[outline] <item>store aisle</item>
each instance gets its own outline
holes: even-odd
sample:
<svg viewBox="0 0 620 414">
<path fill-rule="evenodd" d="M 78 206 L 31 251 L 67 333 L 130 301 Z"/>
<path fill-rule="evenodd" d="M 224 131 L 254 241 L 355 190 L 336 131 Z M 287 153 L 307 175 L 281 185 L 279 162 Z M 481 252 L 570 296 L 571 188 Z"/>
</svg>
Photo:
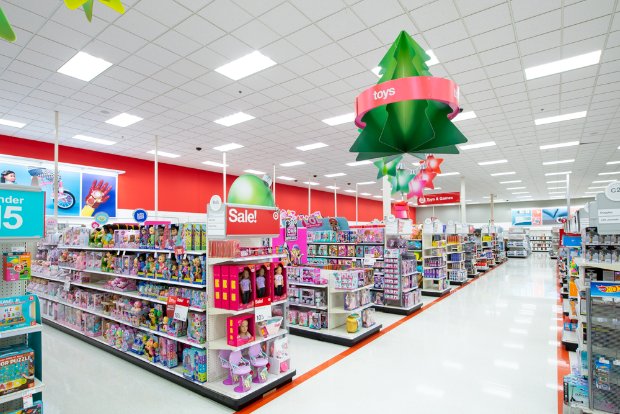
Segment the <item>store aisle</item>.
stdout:
<svg viewBox="0 0 620 414">
<path fill-rule="evenodd" d="M 557 296 L 552 262 L 546 254 L 523 259 L 514 259 L 363 348 L 263 407 L 256 412 L 273 414 L 331 412 L 340 406 L 354 413 L 400 412 L 406 407 L 427 413 L 553 413 L 557 411 Z"/>
<path fill-rule="evenodd" d="M 462 412 L 491 413 L 553 413 L 556 408 L 556 294 L 552 264 L 545 254 L 524 260 L 514 259 L 432 307 L 263 407 L 259 412 L 276 413 L 330 412 L 341 405 L 351 412 L 394 412 L 408 406 L 430 413 Z M 230 413 L 229 409 L 195 394 L 57 330 L 45 326 L 44 367 L 47 381 L 46 414 L 100 414 L 145 411 L 156 413 L 173 412 L 181 414 L 201 412 Z M 299 376 L 343 351 L 344 347 L 291 336 L 292 354 Z M 400 316 L 378 314 L 385 327 L 399 320 Z"/>
</svg>

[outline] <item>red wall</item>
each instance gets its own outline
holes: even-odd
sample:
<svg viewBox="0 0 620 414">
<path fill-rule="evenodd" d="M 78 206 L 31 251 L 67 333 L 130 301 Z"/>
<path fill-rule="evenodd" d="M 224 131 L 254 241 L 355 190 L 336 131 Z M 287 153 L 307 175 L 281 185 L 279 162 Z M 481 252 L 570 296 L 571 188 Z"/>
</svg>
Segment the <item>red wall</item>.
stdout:
<svg viewBox="0 0 620 414">
<path fill-rule="evenodd" d="M 59 161 L 69 163 L 95 167 L 123 170 L 124 174 L 119 175 L 118 207 L 122 209 L 154 209 L 154 163 L 150 161 L 64 146 L 59 147 Z M 222 194 L 222 175 L 214 172 L 168 164 L 159 162 L 159 210 L 185 212 L 205 212 L 207 203 L 213 194 Z M 0 154 L 34 158 L 53 161 L 53 144 L 42 142 L 0 135 Z M 300 213 L 307 213 L 308 199 L 307 188 L 291 186 L 277 183 L 276 188 L 276 202 L 279 208 L 294 210 Z M 312 190 L 311 203 L 312 211 L 320 211 L 326 217 L 334 214 L 334 193 Z M 382 202 L 359 198 L 359 221 L 367 221 L 382 217 Z M 355 220 L 355 198 L 338 194 L 338 216 L 345 217 L 350 220 Z M 229 175 L 227 181 L 228 188 L 236 177 Z M 414 208 L 411 213 L 415 221 Z"/>
</svg>

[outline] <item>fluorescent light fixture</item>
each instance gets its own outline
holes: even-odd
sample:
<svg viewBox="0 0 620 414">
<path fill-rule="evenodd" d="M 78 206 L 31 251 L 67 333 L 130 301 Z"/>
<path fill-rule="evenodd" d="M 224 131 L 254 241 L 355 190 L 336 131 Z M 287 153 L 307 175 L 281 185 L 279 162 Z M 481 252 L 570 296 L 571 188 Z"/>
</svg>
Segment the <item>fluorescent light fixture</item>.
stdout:
<svg viewBox="0 0 620 414">
<path fill-rule="evenodd" d="M 566 121 L 583 118 L 587 116 L 587 111 L 582 111 L 560 115 L 542 118 L 535 119 L 535 125 L 541 125 L 554 123 Z"/>
<path fill-rule="evenodd" d="M 425 62 L 428 67 L 435 65 L 439 63 L 440 63 L 437 57 L 434 52 L 430 49 L 425 51 L 428 56 L 429 56 L 429 60 Z M 381 77 L 380 73 L 381 67 L 377 66 L 371 70 L 376 76 Z"/>
<path fill-rule="evenodd" d="M 373 198 L 383 199 L 382 198 L 384 197 L 381 195 L 374 195 Z"/>
<path fill-rule="evenodd" d="M 500 164 L 506 163 L 509 161 L 505 159 L 501 159 L 503 160 L 498 160 L 488 161 L 478 162 L 478 165 L 482 166 Z"/>
<path fill-rule="evenodd" d="M 602 193 L 605 191 L 586 191 L 585 194 L 595 194 Z"/>
<path fill-rule="evenodd" d="M 484 142 L 476 144 L 471 144 L 461 145 L 457 147 L 461 150 L 466 150 L 482 148 L 494 146 L 496 145 L 495 141 L 486 141 L 488 142 Z"/>
<path fill-rule="evenodd" d="M 79 52 L 56 71 L 62 74 L 88 82 L 110 67 L 112 63 L 100 58 L 95 57 L 85 52 Z"/>
<path fill-rule="evenodd" d="M 363 182 L 357 183 L 358 186 L 371 185 L 377 183 L 374 181 L 365 181 L 367 182 Z"/>
<path fill-rule="evenodd" d="M 311 181 L 306 181 L 302 183 L 308 185 L 312 186 L 316 186 L 321 184 L 320 183 Z"/>
<path fill-rule="evenodd" d="M 221 125 L 228 127 L 241 123 L 254 119 L 256 118 L 251 115 L 241 112 L 236 113 L 216 120 L 214 122 Z"/>
<path fill-rule="evenodd" d="M 317 143 L 300 146 L 296 147 L 299 150 L 303 151 L 307 151 L 316 149 L 323 148 L 328 146 L 329 145 L 321 142 L 317 142 Z"/>
<path fill-rule="evenodd" d="M 346 114 L 345 114 L 329 118 L 322 120 L 325 124 L 332 126 L 340 125 L 341 124 L 353 122 L 355 119 L 355 113 L 348 113 Z"/>
<path fill-rule="evenodd" d="M 365 193 L 361 193 L 360 195 L 365 196 L 370 196 L 371 194 L 372 193 L 363 192 Z"/>
<path fill-rule="evenodd" d="M 505 184 L 520 183 L 523 181 L 521 180 L 512 180 L 508 181 L 503 181 L 499 183 L 501 184 Z"/>
<path fill-rule="evenodd" d="M 550 195 L 549 198 L 554 199 L 564 199 L 565 197 L 566 196 Z"/>
<path fill-rule="evenodd" d="M 289 167 L 303 165 L 306 163 L 302 161 L 290 161 L 292 162 L 281 163 L 280 166 L 287 167 Z"/>
<path fill-rule="evenodd" d="M 203 161 L 202 164 L 210 166 L 223 168 L 225 165 L 227 168 L 228 164 L 224 165 L 223 163 L 211 161 Z"/>
<path fill-rule="evenodd" d="M 548 187 L 548 190 L 556 190 L 564 189 L 568 188 L 565 186 L 557 186 L 555 187 Z"/>
<path fill-rule="evenodd" d="M 611 161 L 606 163 L 607 165 L 611 165 L 620 164 L 620 161 Z"/>
<path fill-rule="evenodd" d="M 0 125 L 3 125 L 11 127 L 20 128 L 24 127 L 27 124 L 21 122 L 13 121 L 5 119 L 0 119 Z"/>
<path fill-rule="evenodd" d="M 596 180 L 591 183 L 608 183 L 618 181 L 617 180 L 612 180 L 614 179 L 610 180 Z"/>
<path fill-rule="evenodd" d="M 163 151 L 159 150 L 157 152 L 158 157 L 175 158 L 181 157 L 180 156 L 180 155 Z M 155 155 L 155 150 L 151 150 L 146 153 L 150 154 Z"/>
<path fill-rule="evenodd" d="M 372 161 L 368 160 L 363 160 L 365 161 L 359 161 L 348 163 L 345 165 L 353 167 L 356 166 L 372 164 Z"/>
<path fill-rule="evenodd" d="M 462 112 L 452 119 L 452 122 L 458 122 L 472 119 L 477 118 L 477 116 L 474 111 L 465 111 L 467 112 Z"/>
<path fill-rule="evenodd" d="M 559 172 L 545 173 L 545 176 L 549 176 L 562 175 L 570 174 L 573 172 L 571 171 L 562 171 L 564 172 Z"/>
<path fill-rule="evenodd" d="M 215 147 L 213 149 L 218 151 L 225 152 L 230 151 L 236 149 L 242 148 L 245 146 L 238 144 L 234 143 L 231 143 L 227 144 Z"/>
<path fill-rule="evenodd" d="M 549 194 L 566 194 L 565 190 L 564 192 L 560 191 L 555 191 L 553 192 L 549 192 Z"/>
<path fill-rule="evenodd" d="M 546 181 L 547 184 L 562 183 L 566 183 L 566 180 L 553 180 L 549 181 Z"/>
<path fill-rule="evenodd" d="M 510 171 L 512 172 L 505 172 L 489 174 L 492 176 L 499 176 L 510 175 L 514 175 L 517 173 L 514 171 Z"/>
<path fill-rule="evenodd" d="M 545 150 L 550 149 L 567 147 L 580 145 L 579 144 L 581 143 L 578 141 L 571 141 L 567 142 L 554 144 L 543 145 L 539 146 L 540 150 Z"/>
<path fill-rule="evenodd" d="M 591 186 L 589 187 L 587 188 L 589 189 L 604 189 L 608 186 Z"/>
<path fill-rule="evenodd" d="M 133 115 L 126 113 L 122 113 L 114 117 L 105 121 L 106 123 L 121 127 L 126 127 L 136 123 L 144 119 L 143 118 Z"/>
<path fill-rule="evenodd" d="M 440 190 L 443 188 L 439 187 L 436 187 L 432 189 L 428 188 L 424 188 L 423 191 L 429 191 Z"/>
<path fill-rule="evenodd" d="M 291 177 L 285 176 L 278 176 L 277 178 L 284 181 L 293 181 L 296 179 Z"/>
<path fill-rule="evenodd" d="M 331 186 L 327 186 L 324 188 L 326 188 L 334 190 L 338 190 L 340 187 L 329 185 Z"/>
<path fill-rule="evenodd" d="M 542 165 L 553 165 L 560 164 L 571 163 L 575 161 L 575 159 L 564 159 L 566 160 L 562 160 L 543 162 Z"/>
<path fill-rule="evenodd" d="M 325 177 L 330 178 L 338 177 L 347 175 L 344 173 L 333 173 L 331 174 L 326 174 Z"/>
<path fill-rule="evenodd" d="M 620 174 L 620 171 L 615 171 L 617 172 L 603 172 L 598 174 L 599 176 L 612 175 Z"/>
<path fill-rule="evenodd" d="M 519 192 L 514 192 L 511 194 L 515 195 L 524 194 L 529 194 L 529 191 L 521 191 Z"/>
<path fill-rule="evenodd" d="M 458 172 L 447 172 L 445 173 L 441 173 L 436 175 L 440 177 L 446 176 L 450 176 L 457 175 L 461 174 Z"/>
<path fill-rule="evenodd" d="M 524 189 L 527 187 L 523 186 L 519 186 L 521 187 L 511 187 L 505 189 L 507 190 L 517 190 Z"/>
<path fill-rule="evenodd" d="M 76 135 L 71 138 L 78 140 L 94 143 L 104 145 L 113 145 L 117 142 L 114 141 L 98 138 L 82 135 Z"/>
<path fill-rule="evenodd" d="M 531 195 L 524 195 L 520 196 L 517 196 L 517 198 L 530 198 L 533 196 Z"/>
<path fill-rule="evenodd" d="M 257 50 L 251 53 L 215 69 L 215 71 L 233 80 L 238 80 L 246 77 L 275 65 L 277 63 Z"/>
<path fill-rule="evenodd" d="M 251 169 L 247 169 L 243 171 L 246 173 L 254 174 L 259 175 L 263 175 L 267 173 L 262 171 Z"/>
<path fill-rule="evenodd" d="M 484 196 L 481 198 L 486 199 L 490 199 L 490 196 Z"/>
<path fill-rule="evenodd" d="M 601 50 L 595 51 L 559 60 L 544 64 L 531 67 L 525 69 L 526 80 L 529 80 L 551 75 L 589 66 L 599 63 L 601 55 Z"/>
<path fill-rule="evenodd" d="M 347 189 L 346 191 L 345 189 L 345 192 L 350 193 L 356 193 L 356 190 L 351 189 Z"/>
</svg>

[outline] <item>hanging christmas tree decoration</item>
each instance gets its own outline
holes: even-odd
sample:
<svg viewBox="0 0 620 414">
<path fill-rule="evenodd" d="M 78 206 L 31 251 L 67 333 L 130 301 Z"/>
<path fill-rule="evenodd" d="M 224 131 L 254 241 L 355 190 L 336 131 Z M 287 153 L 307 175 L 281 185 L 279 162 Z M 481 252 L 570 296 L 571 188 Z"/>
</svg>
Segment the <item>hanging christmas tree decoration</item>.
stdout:
<svg viewBox="0 0 620 414">
<path fill-rule="evenodd" d="M 426 153 L 458 153 L 457 145 L 468 141 L 451 121 L 460 111 L 458 103 L 458 86 L 451 80 L 431 76 L 425 61 L 430 59 L 426 52 L 403 30 L 380 62 L 380 79 L 378 84 L 362 92 L 356 99 L 356 125 L 363 130 L 349 151 L 358 153 L 358 161 L 409 153 L 415 156 Z"/>
<path fill-rule="evenodd" d="M 403 169 L 398 169 L 395 176 L 389 176 L 388 179 L 392 189 L 392 194 L 403 193 L 407 193 L 409 190 L 409 183 L 413 180 L 415 176 L 411 170 Z"/>
<path fill-rule="evenodd" d="M 386 175 L 395 177 L 397 168 L 399 165 L 403 157 L 401 156 L 394 157 L 386 157 L 374 162 L 374 165 L 378 168 L 378 172 L 377 179 L 379 179 Z"/>
<path fill-rule="evenodd" d="M 16 37 L 14 32 L 9 22 L 2 9 L 0 7 L 0 37 L 10 42 L 15 41 Z"/>
<path fill-rule="evenodd" d="M 65 5 L 70 9 L 74 10 L 82 6 L 85 14 L 89 22 L 92 21 L 93 10 L 94 0 L 64 0 Z M 125 10 L 120 0 L 99 0 L 99 2 L 119 13 L 124 14 Z"/>
</svg>

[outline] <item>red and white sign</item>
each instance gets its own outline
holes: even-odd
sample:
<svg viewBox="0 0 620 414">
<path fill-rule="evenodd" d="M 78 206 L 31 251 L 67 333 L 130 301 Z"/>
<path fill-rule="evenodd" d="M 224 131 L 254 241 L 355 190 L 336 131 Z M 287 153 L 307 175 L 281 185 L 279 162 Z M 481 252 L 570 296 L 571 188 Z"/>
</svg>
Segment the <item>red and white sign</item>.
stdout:
<svg viewBox="0 0 620 414">
<path fill-rule="evenodd" d="M 277 235 L 280 231 L 279 209 L 267 208 L 259 206 L 248 206 L 226 205 L 226 236 L 233 236 L 270 235 Z"/>
<path fill-rule="evenodd" d="M 460 192 L 451 192 L 449 193 L 442 193 L 425 195 L 418 198 L 418 205 L 432 205 L 445 204 L 456 203 L 460 202 Z"/>
<path fill-rule="evenodd" d="M 187 321 L 188 310 L 189 306 L 189 299 L 181 297 L 169 296 L 167 302 L 167 317 L 182 321 Z"/>
</svg>

